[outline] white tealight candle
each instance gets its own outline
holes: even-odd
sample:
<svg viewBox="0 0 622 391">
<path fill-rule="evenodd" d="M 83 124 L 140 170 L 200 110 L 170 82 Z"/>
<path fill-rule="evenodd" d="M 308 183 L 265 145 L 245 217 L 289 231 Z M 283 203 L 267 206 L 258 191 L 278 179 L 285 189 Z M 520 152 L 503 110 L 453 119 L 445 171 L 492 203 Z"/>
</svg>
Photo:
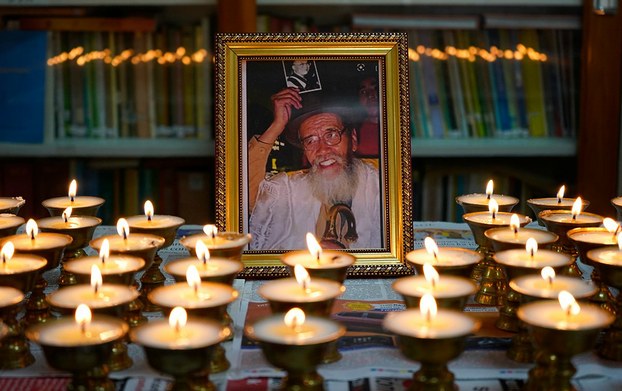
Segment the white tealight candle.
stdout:
<svg viewBox="0 0 622 391">
<path fill-rule="evenodd" d="M 571 225 L 576 224 L 598 224 L 602 223 L 603 218 L 597 215 L 588 213 L 582 213 L 577 216 L 570 211 L 551 211 L 551 213 L 545 214 L 541 216 L 544 221 L 550 221 L 558 223 L 563 223 Z"/>
<path fill-rule="evenodd" d="M 572 314 L 566 309 L 562 308 L 558 300 L 543 300 L 521 305 L 518 310 L 517 315 L 524 322 L 528 324 L 545 328 L 560 330 L 586 330 L 603 328 L 612 323 L 614 319 L 613 315 L 597 306 L 585 303 L 581 304 L 579 313 Z"/>
<path fill-rule="evenodd" d="M 25 204 L 25 200 L 23 198 L 19 197 L 12 198 L 10 197 L 0 197 L 0 211 L 10 211 L 16 208 L 18 208 Z"/>
<path fill-rule="evenodd" d="M 115 235 L 109 235 L 96 238 L 89 243 L 91 247 L 97 250 L 101 248 L 101 244 L 104 239 L 108 239 L 111 253 L 120 253 L 134 251 L 138 251 L 156 248 L 158 248 L 162 246 L 164 242 L 164 238 L 156 235 L 135 233 L 131 233 L 125 238 Z"/>
<path fill-rule="evenodd" d="M 488 238 L 499 242 L 517 244 L 522 245 L 526 244 L 527 240 L 531 238 L 535 239 L 538 244 L 547 244 L 555 242 L 559 237 L 555 234 L 545 230 L 529 228 L 521 228 L 516 231 L 510 228 L 502 227 L 504 228 L 492 228 L 485 231 L 485 234 Z"/>
<path fill-rule="evenodd" d="M 24 218 L 17 216 L 13 214 L 6 213 L 2 213 L 1 215 L 0 213 L 0 230 L 15 227 L 17 230 L 17 226 L 18 227 L 25 222 Z"/>
<path fill-rule="evenodd" d="M 523 295 L 545 299 L 553 299 L 558 297 L 559 292 L 564 291 L 568 291 L 575 297 L 581 299 L 593 296 L 597 291 L 597 287 L 589 281 L 585 281 L 580 278 L 565 276 L 556 276 L 550 280 L 544 279 L 538 274 L 531 274 L 517 277 L 511 280 L 509 284 L 510 288 Z"/>
<path fill-rule="evenodd" d="M 29 330 L 27 337 L 42 345 L 65 347 L 74 347 L 101 344 L 116 341 L 125 335 L 128 331 L 128 327 L 125 323 L 118 319 L 96 315 L 93 317 L 88 326 L 83 332 L 81 326 L 74 319 L 67 317 L 44 323 L 35 328 Z"/>
<path fill-rule="evenodd" d="M 476 193 L 462 195 L 457 198 L 458 203 L 471 204 L 486 206 L 490 200 L 486 194 Z M 516 204 L 518 200 L 514 197 L 505 195 L 496 194 L 492 194 L 490 198 L 494 199 L 498 203 L 500 207 L 505 206 L 512 205 Z"/>
<path fill-rule="evenodd" d="M 587 252 L 587 258 L 593 261 L 604 264 L 614 266 L 622 266 L 622 251 L 617 247 L 610 246 L 608 247 L 600 247 L 592 249 Z"/>
<path fill-rule="evenodd" d="M 192 265 L 195 266 L 201 278 L 206 278 L 233 274 L 238 273 L 243 269 L 244 265 L 240 262 L 230 260 L 223 258 L 211 258 L 205 262 L 203 262 L 194 257 L 187 257 L 168 262 L 164 267 L 165 271 L 170 274 L 176 276 L 185 276 L 187 268 Z"/>
<path fill-rule="evenodd" d="M 24 294 L 19 290 L 15 288 L 11 287 L 4 286 L 0 286 L 0 308 L 2 308 L 19 304 L 24 298 Z"/>
<path fill-rule="evenodd" d="M 336 340 L 345 333 L 345 328 L 338 323 L 329 319 L 313 316 L 305 316 L 303 323 L 296 326 L 289 325 L 285 323 L 284 315 L 280 314 L 260 319 L 246 329 L 247 334 L 252 338 L 264 342 L 287 345 L 311 345 L 330 342 Z"/>
<path fill-rule="evenodd" d="M 75 258 L 68 262 L 64 263 L 64 268 L 67 272 L 76 274 L 85 275 L 90 274 L 93 265 L 97 265 L 103 275 L 113 275 L 140 271 L 145 265 L 145 261 L 140 257 L 118 254 L 114 254 L 107 257 L 104 263 L 102 262 L 99 256 L 91 256 Z"/>
<path fill-rule="evenodd" d="M 53 306 L 59 308 L 75 309 L 81 304 L 86 304 L 93 309 L 104 309 L 113 307 L 128 303 L 138 298 L 140 294 L 135 288 L 123 285 L 113 284 L 101 284 L 96 291 L 92 286 L 85 284 L 79 284 L 77 285 L 65 286 L 49 294 L 47 297 L 48 302 Z"/>
<path fill-rule="evenodd" d="M 395 281 L 392 286 L 395 291 L 406 296 L 422 297 L 424 294 L 428 293 L 432 295 L 436 298 L 451 298 L 468 296 L 477 292 L 477 287 L 472 280 L 456 276 L 447 275 L 439 276 L 438 281 L 433 283 L 428 281 L 424 276 L 419 275 L 400 278 Z"/>
<path fill-rule="evenodd" d="M 69 207 L 76 209 L 92 207 L 100 205 L 104 203 L 104 199 L 99 197 L 89 196 L 75 196 L 72 202 L 69 197 L 57 197 L 48 199 L 43 201 L 42 205 L 47 208 L 62 209 Z"/>
<path fill-rule="evenodd" d="M 463 215 L 464 220 L 468 222 L 472 222 L 478 224 L 484 224 L 492 226 L 509 226 L 513 214 L 508 212 L 498 212 L 494 213 L 482 211 L 483 212 L 474 212 Z M 519 215 L 519 222 L 521 226 L 527 224 L 532 221 L 530 218 L 524 215 Z"/>
<path fill-rule="evenodd" d="M 465 336 L 474 332 L 478 329 L 479 324 L 467 315 L 453 310 L 439 309 L 434 317 L 429 317 L 424 314 L 417 307 L 399 312 L 392 312 L 387 315 L 383 322 L 383 327 L 394 334 L 419 338 L 432 339 L 438 339 L 451 338 Z"/>
<path fill-rule="evenodd" d="M 94 227 L 101 224 L 102 220 L 96 217 L 90 216 L 74 216 L 68 217 L 66 221 L 62 216 L 54 216 L 50 217 L 47 217 L 37 220 L 38 225 L 42 231 L 48 230 L 51 231 L 59 230 L 60 231 Z"/>
<path fill-rule="evenodd" d="M 149 293 L 149 300 L 153 303 L 163 307 L 172 308 L 176 306 L 181 306 L 187 309 L 197 309 L 210 308 L 227 305 L 235 300 L 238 296 L 238 292 L 230 286 L 221 283 L 209 282 L 201 282 L 195 291 L 195 286 L 191 286 L 187 283 L 177 283 L 155 289 Z"/>
<path fill-rule="evenodd" d="M 47 260 L 44 258 L 36 255 L 28 254 L 13 254 L 12 242 L 7 242 L 2 247 L 0 251 L 0 275 L 11 275 L 41 270 L 47 265 Z"/>
<path fill-rule="evenodd" d="M 126 220 L 131 228 L 142 229 L 156 229 L 178 227 L 184 224 L 185 220 L 179 217 L 170 215 L 155 215 L 153 205 L 150 201 L 146 201 L 144 207 L 145 215 L 140 217 L 140 215 L 128 217 Z"/>
<path fill-rule="evenodd" d="M 617 245 L 616 236 L 612 233 L 603 228 L 594 228 L 590 229 L 586 228 L 579 228 L 579 229 L 568 231 L 568 237 L 575 241 L 580 242 L 595 244 L 600 244 L 604 246 L 613 245 Z"/>
<path fill-rule="evenodd" d="M 429 253 L 427 249 L 423 248 L 414 250 L 406 254 L 406 260 L 411 263 L 422 266 L 427 263 L 429 263 L 436 267 L 449 266 L 464 266 L 478 263 L 482 259 L 482 255 L 472 250 L 455 247 L 439 247 L 435 257 L 435 255 Z"/>
<path fill-rule="evenodd" d="M 319 259 L 305 250 L 300 250 L 288 252 L 283 255 L 281 259 L 284 264 L 293 267 L 298 263 L 307 269 L 323 269 L 342 268 L 347 267 L 355 263 L 356 259 L 350 254 L 341 251 L 329 250 L 323 249 L 319 258 Z"/>
<path fill-rule="evenodd" d="M 219 232 L 213 237 L 209 236 L 203 233 L 191 235 L 180 239 L 180 241 L 185 248 L 195 250 L 197 241 L 202 241 L 209 250 L 221 249 L 240 248 L 244 246 L 250 242 L 250 235 L 241 234 L 232 232 Z"/>
<path fill-rule="evenodd" d="M 535 268 L 540 269 L 546 266 L 550 266 L 554 268 L 558 268 L 570 264 L 572 260 L 570 256 L 566 254 L 551 250 L 543 249 L 539 250 L 532 255 L 524 249 L 510 249 L 508 250 L 498 251 L 493 256 L 496 262 L 506 266 L 526 268 Z"/>
<path fill-rule="evenodd" d="M 43 233 L 38 233 L 34 239 L 29 234 L 17 234 L 0 239 L 0 246 L 10 240 L 14 244 L 16 251 L 26 253 L 34 251 L 40 251 L 56 249 L 68 246 L 73 240 L 69 235 L 47 232 L 41 232 Z"/>
<path fill-rule="evenodd" d="M 191 318 L 178 330 L 170 326 L 166 320 L 159 320 L 150 322 L 142 325 L 136 328 L 131 331 L 131 337 L 132 341 L 140 345 L 153 348 L 181 350 L 188 349 L 196 349 L 215 345 L 228 337 L 231 332 L 228 327 L 224 327 L 216 322 L 207 320 Z"/>
<path fill-rule="evenodd" d="M 297 303 L 304 303 L 324 301 L 333 299 L 345 292 L 345 287 L 338 282 L 320 278 L 314 278 L 304 287 L 294 278 L 285 278 L 267 282 L 258 288 L 257 292 L 260 296 L 269 301 Z"/>
</svg>

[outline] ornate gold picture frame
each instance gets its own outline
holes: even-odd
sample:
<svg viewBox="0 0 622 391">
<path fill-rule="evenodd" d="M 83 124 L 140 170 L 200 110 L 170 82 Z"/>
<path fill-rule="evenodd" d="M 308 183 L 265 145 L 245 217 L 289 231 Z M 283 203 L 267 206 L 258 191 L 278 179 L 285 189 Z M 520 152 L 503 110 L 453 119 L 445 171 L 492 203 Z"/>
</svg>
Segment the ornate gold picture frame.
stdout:
<svg viewBox="0 0 622 391">
<path fill-rule="evenodd" d="M 298 33 L 294 34 L 216 34 L 216 222 L 220 230 L 251 233 L 254 239 L 243 254 L 244 278 L 267 278 L 287 274 L 279 259 L 285 251 L 305 248 L 303 231 L 315 232 L 322 244 L 343 248 L 358 259 L 349 272 L 350 276 L 391 276 L 410 272 L 401 261 L 413 245 L 407 46 L 406 34 L 399 33 Z"/>
</svg>

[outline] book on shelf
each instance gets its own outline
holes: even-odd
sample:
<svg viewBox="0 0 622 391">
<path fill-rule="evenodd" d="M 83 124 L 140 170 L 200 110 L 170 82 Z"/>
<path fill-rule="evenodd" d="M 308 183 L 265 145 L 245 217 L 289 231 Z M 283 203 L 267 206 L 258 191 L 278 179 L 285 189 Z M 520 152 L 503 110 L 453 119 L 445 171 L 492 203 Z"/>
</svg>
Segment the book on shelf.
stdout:
<svg viewBox="0 0 622 391">
<path fill-rule="evenodd" d="M 43 143 L 53 116 L 53 107 L 49 111 L 48 92 L 48 82 L 53 79 L 53 72 L 46 66 L 50 38 L 48 32 L 34 31 L 0 31 L 0 97 L 0 115 L 2 119 L 0 126 L 0 141 L 5 142 L 28 143 Z"/>
</svg>

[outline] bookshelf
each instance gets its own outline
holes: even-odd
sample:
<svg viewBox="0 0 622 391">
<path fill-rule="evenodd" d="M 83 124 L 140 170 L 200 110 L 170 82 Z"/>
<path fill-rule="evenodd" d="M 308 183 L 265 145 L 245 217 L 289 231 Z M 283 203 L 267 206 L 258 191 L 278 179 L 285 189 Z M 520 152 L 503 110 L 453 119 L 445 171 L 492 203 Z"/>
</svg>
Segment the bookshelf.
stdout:
<svg viewBox="0 0 622 391">
<path fill-rule="evenodd" d="M 561 137 L 526 137 L 529 133 L 511 138 L 489 137 L 471 138 L 420 138 L 413 132 L 412 154 L 414 161 L 416 189 L 428 189 L 425 179 L 428 174 L 455 169 L 456 165 L 443 166 L 438 158 L 461 161 L 463 166 L 479 170 L 482 158 L 490 164 L 502 165 L 506 174 L 514 168 L 520 175 L 509 180 L 514 188 L 524 178 L 521 194 L 549 196 L 566 176 L 572 182 L 568 185 L 573 193 L 580 194 L 592 202 L 591 210 L 597 213 L 613 214 L 608 201 L 619 193 L 618 167 L 620 100 L 620 90 L 611 85 L 619 85 L 620 53 L 610 47 L 622 47 L 622 38 L 615 26 L 619 26 L 621 16 L 596 16 L 591 9 L 591 2 L 586 0 L 492 0 L 488 1 L 454 0 L 321 0 L 292 2 L 283 0 L 137 0 L 128 7 L 127 2 L 112 0 L 63 0 L 54 2 L 54 8 L 46 0 L 0 0 L 0 18 L 19 9 L 24 15 L 31 15 L 38 8 L 58 10 L 76 9 L 85 14 L 97 16 L 110 15 L 117 17 L 148 16 L 164 24 L 169 23 L 206 20 L 210 22 L 209 31 L 244 32 L 256 31 L 258 23 L 264 16 L 286 20 L 302 20 L 319 29 L 375 29 L 389 28 L 422 30 L 473 31 L 484 29 L 541 29 L 544 25 L 565 31 L 574 31 L 579 38 L 576 56 L 582 58 L 578 63 L 576 105 L 573 129 Z M 138 159 L 138 163 L 161 157 L 169 163 L 188 156 L 198 168 L 213 160 L 214 147 L 211 129 L 201 136 L 184 139 L 147 137 L 88 139 L 59 137 L 50 119 L 46 118 L 46 127 L 40 143 L 0 142 L 4 160 L 28 157 L 39 159 L 59 157 L 70 162 L 69 169 L 91 159 L 108 159 L 122 162 L 128 159 Z M 522 168 L 528 159 L 546 161 L 550 168 L 537 180 Z M 587 61 L 587 53 L 597 61 Z M 564 174 L 569 169 L 577 175 Z M 403 23 L 420 23 L 409 27 Z"/>
</svg>

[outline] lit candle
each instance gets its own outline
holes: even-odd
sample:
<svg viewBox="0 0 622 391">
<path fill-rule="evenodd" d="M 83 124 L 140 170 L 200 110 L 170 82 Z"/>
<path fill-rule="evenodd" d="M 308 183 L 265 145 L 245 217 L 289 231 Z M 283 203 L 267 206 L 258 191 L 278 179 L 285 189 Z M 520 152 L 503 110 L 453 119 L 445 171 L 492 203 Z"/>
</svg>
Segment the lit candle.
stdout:
<svg viewBox="0 0 622 391">
<path fill-rule="evenodd" d="M 570 209 L 577 200 L 574 198 L 564 198 L 565 190 L 565 186 L 561 186 L 557 193 L 556 197 L 540 198 L 536 198 L 527 200 L 527 203 L 540 207 L 541 208 L 537 211 L 547 209 Z M 584 207 L 588 205 L 587 201 L 583 206 Z M 537 214 L 536 210 L 533 211 Z"/>
<path fill-rule="evenodd" d="M 91 308 L 99 310 L 106 309 L 126 304 L 138 298 L 139 294 L 137 290 L 133 287 L 119 284 L 104 284 L 101 272 L 97 264 L 91 265 L 91 284 L 80 284 L 67 286 L 50 293 L 47 298 L 48 302 L 56 308 L 71 309 L 77 308 L 81 303 L 86 304 Z"/>
<path fill-rule="evenodd" d="M 196 257 L 189 257 L 173 260 L 164 265 L 164 270 L 173 276 L 178 283 L 183 278 L 189 266 L 194 266 L 198 272 L 200 277 L 212 281 L 228 283 L 231 279 L 231 282 L 236 275 L 243 270 L 244 266 L 242 262 L 224 258 L 214 258 L 210 257 L 210 253 L 208 247 L 201 241 L 196 242 Z"/>
<path fill-rule="evenodd" d="M 182 282 L 156 288 L 149 293 L 148 297 L 151 302 L 162 307 L 171 308 L 180 305 L 189 310 L 202 309 L 206 309 L 225 306 L 234 301 L 238 296 L 238 292 L 230 286 L 222 283 L 202 281 L 196 272 L 196 268 L 187 275 L 187 283 Z M 191 269 L 195 266 L 191 266 L 187 269 Z"/>
<path fill-rule="evenodd" d="M 263 318 L 246 327 L 246 333 L 253 339 L 270 343 L 289 345 L 314 345 L 333 341 L 345 334 L 345 328 L 338 323 L 329 319 L 313 316 L 308 316 L 300 308 L 294 307 L 288 311 L 285 315 L 279 314 Z"/>
<path fill-rule="evenodd" d="M 218 344 L 231 335 L 231 331 L 228 327 L 224 327 L 216 322 L 210 320 L 195 318 L 188 319 L 186 311 L 181 307 L 178 306 L 173 308 L 168 319 L 161 319 L 144 324 L 132 330 L 130 336 L 132 341 L 142 346 L 161 349 L 181 350 L 185 350 L 202 348 Z"/>
<path fill-rule="evenodd" d="M 141 229 L 157 229 L 178 227 L 184 224 L 185 220 L 177 216 L 165 215 L 154 215 L 154 207 L 151 201 L 147 200 L 144 205 L 144 216 L 139 215 L 127 217 L 127 221 L 131 229 L 139 233 Z"/>
<path fill-rule="evenodd" d="M 6 213 L 17 214 L 20 208 L 25 204 L 25 200 L 21 197 L 0 197 L 0 213 Z"/>
<path fill-rule="evenodd" d="M 60 216 L 53 216 L 40 219 L 36 222 L 42 231 L 68 233 L 74 230 L 88 228 L 94 228 L 102 223 L 102 220 L 93 216 L 72 216 L 73 211 L 73 207 L 67 207 Z"/>
<path fill-rule="evenodd" d="M 86 275 L 91 273 L 92 265 L 97 265 L 101 273 L 104 277 L 108 276 L 113 277 L 120 274 L 135 273 L 144 268 L 145 262 L 142 258 L 123 254 L 116 254 L 110 255 L 109 239 L 104 238 L 101 243 L 101 247 L 97 256 L 91 256 L 75 258 L 63 264 L 66 271 L 78 275 Z"/>
<path fill-rule="evenodd" d="M 180 242 L 192 255 L 196 254 L 196 246 L 198 241 L 203 242 L 212 254 L 215 256 L 240 260 L 241 258 L 242 249 L 250 242 L 251 238 L 250 234 L 243 234 L 235 232 L 218 232 L 216 225 L 205 225 L 202 233 L 195 234 L 181 238 Z"/>
<path fill-rule="evenodd" d="M 566 210 L 550 210 L 541 212 L 539 215 L 546 224 L 549 221 L 553 223 L 559 223 L 571 225 L 578 224 L 593 224 L 600 225 L 604 219 L 601 216 L 589 213 L 582 213 L 583 206 L 581 197 L 577 197 L 570 211 Z"/>
<path fill-rule="evenodd" d="M 286 253 L 281 257 L 281 261 L 286 265 L 292 268 L 300 264 L 312 274 L 315 269 L 333 269 L 346 268 L 354 264 L 356 260 L 354 256 L 342 251 L 330 250 L 322 249 L 315 237 L 311 233 L 307 233 L 306 240 L 307 241 L 308 251 L 304 250 L 291 251 Z"/>
<path fill-rule="evenodd" d="M 129 225 L 126 219 L 120 218 L 117 222 L 117 231 L 118 235 L 109 235 L 96 238 L 90 242 L 90 246 L 96 250 L 100 249 L 103 241 L 107 239 L 109 243 L 111 253 L 128 253 L 160 248 L 164 243 L 164 238 L 156 235 L 141 233 L 130 233 Z"/>
<path fill-rule="evenodd" d="M 424 248 L 416 249 L 411 251 L 406 254 L 406 261 L 416 268 L 420 274 L 423 272 L 423 265 L 429 263 L 439 269 L 442 275 L 446 269 L 450 268 L 471 267 L 478 263 L 482 258 L 481 254 L 473 250 L 456 247 L 445 247 L 439 248 L 434 240 L 430 237 L 424 238 Z"/>
<path fill-rule="evenodd" d="M 4 307 L 14 306 L 22 302 L 24 298 L 24 294 L 19 290 L 15 288 L 6 286 L 0 286 L 0 308 L 6 308 Z"/>
<path fill-rule="evenodd" d="M 574 297 L 582 299 L 593 296 L 597 291 L 597 287 L 589 281 L 582 280 L 581 278 L 566 276 L 557 276 L 552 267 L 544 267 L 539 274 L 530 274 L 517 277 L 511 280 L 509 284 L 510 288 L 523 295 L 536 298 L 549 299 L 557 298 L 560 291 L 569 291 Z"/>
<path fill-rule="evenodd" d="M 489 180 L 486 187 L 486 194 L 476 193 L 457 196 L 455 201 L 464 208 L 465 212 L 482 211 L 488 210 L 488 207 L 491 200 L 495 201 L 502 211 L 508 212 L 520 201 L 515 197 L 497 194 L 493 194 L 494 181 Z"/>
<path fill-rule="evenodd" d="M 426 339 L 440 339 L 460 337 L 465 336 L 474 332 L 479 328 L 479 324 L 470 317 L 460 312 L 446 309 L 437 309 L 435 300 L 431 295 L 427 294 L 422 297 L 419 309 L 413 308 L 398 312 L 392 312 L 387 315 L 383 322 L 383 327 L 393 333 L 398 335 Z"/>
<path fill-rule="evenodd" d="M 573 229 L 568 232 L 568 237 L 572 240 L 579 242 L 605 246 L 610 245 L 617 245 L 617 235 L 620 231 L 620 225 L 611 218 L 607 217 L 603 219 L 603 227 L 582 227 Z"/>
<path fill-rule="evenodd" d="M 94 215 L 99 207 L 106 201 L 103 198 L 91 196 L 77 196 L 77 182 L 75 179 L 70 182 L 68 193 L 68 197 L 57 197 L 48 199 L 43 201 L 42 205 L 49 210 L 52 215 L 59 215 L 68 207 L 72 207 L 77 215 Z"/>
<path fill-rule="evenodd" d="M 411 297 L 420 298 L 427 293 L 432 294 L 435 298 L 439 300 L 451 298 L 467 297 L 477 292 L 477 285 L 471 280 L 467 278 L 457 276 L 447 275 L 440 276 L 431 264 L 424 264 L 424 276 L 418 275 L 399 278 L 392 285 L 393 289 L 404 297 Z"/>
<path fill-rule="evenodd" d="M 558 300 L 545 300 L 533 302 L 520 306 L 517 313 L 519 318 L 526 323 L 532 325 L 550 329 L 561 330 L 584 330 L 604 328 L 613 322 L 614 318 L 611 314 L 595 305 L 586 304 L 578 305 L 571 293 L 563 291 L 558 294 Z"/>
<path fill-rule="evenodd" d="M 71 347 L 79 347 L 102 344 L 116 341 L 123 337 L 127 332 L 129 328 L 126 323 L 116 318 L 100 315 L 92 316 L 89 306 L 83 305 L 79 305 L 76 309 L 74 319 L 67 317 L 44 323 L 32 328 L 28 329 L 27 334 L 28 338 L 41 345 L 48 346 Z"/>
<path fill-rule="evenodd" d="M 616 267 L 622 267 L 622 233 L 617 233 L 616 240 L 617 246 L 608 246 L 598 247 L 587 251 L 587 257 L 589 260 L 599 264 Z"/>
<path fill-rule="evenodd" d="M 57 233 L 45 232 L 39 232 L 38 226 L 35 220 L 29 219 L 26 225 L 26 234 L 18 234 L 0 239 L 0 244 L 3 244 L 10 240 L 14 245 L 17 252 L 26 253 L 65 247 L 71 243 L 73 239 L 67 235 Z"/>
<path fill-rule="evenodd" d="M 550 266 L 554 268 L 559 268 L 568 265 L 572 262 L 572 258 L 567 254 L 545 249 L 538 250 L 538 244 L 535 239 L 529 238 L 525 244 L 525 248 L 521 249 L 511 249 L 499 251 L 493 255 L 493 259 L 498 263 L 505 266 L 516 268 L 521 268 L 540 269 L 546 266 Z"/>
<path fill-rule="evenodd" d="M 28 272 L 41 271 L 47 264 L 46 258 L 30 254 L 14 254 L 15 247 L 11 241 L 7 241 L 2 246 L 0 250 L 0 258 L 1 262 L 0 267 L 0 276 L 9 276 Z"/>
<path fill-rule="evenodd" d="M 520 227 L 520 220 L 517 214 L 513 214 L 510 223 L 510 227 L 497 227 L 488 229 L 483 233 L 493 244 L 494 251 L 498 251 L 514 247 L 523 247 L 530 238 L 535 240 L 539 245 L 544 247 L 555 243 L 559 237 L 555 233 L 540 229 L 528 228 Z"/>
<path fill-rule="evenodd" d="M 528 216 L 513 214 L 508 212 L 499 212 L 499 206 L 494 200 L 490 200 L 488 213 L 482 211 L 469 213 L 463 215 L 463 219 L 468 223 L 473 223 L 482 225 L 484 224 L 490 228 L 497 226 L 509 226 L 514 215 L 518 217 L 519 226 L 523 226 L 531 222 L 531 220 Z"/>
<path fill-rule="evenodd" d="M 19 216 L 13 214 L 7 213 L 0 213 L 0 237 L 2 237 L 15 234 L 19 226 L 21 226 L 25 221 L 25 219 Z"/>
<path fill-rule="evenodd" d="M 258 288 L 257 293 L 265 299 L 271 302 L 307 303 L 331 300 L 345 292 L 345 287 L 340 283 L 335 281 L 319 278 L 315 278 L 311 279 L 305 269 L 301 265 L 297 265 L 295 269 L 295 278 L 285 278 L 267 282 Z"/>
</svg>

